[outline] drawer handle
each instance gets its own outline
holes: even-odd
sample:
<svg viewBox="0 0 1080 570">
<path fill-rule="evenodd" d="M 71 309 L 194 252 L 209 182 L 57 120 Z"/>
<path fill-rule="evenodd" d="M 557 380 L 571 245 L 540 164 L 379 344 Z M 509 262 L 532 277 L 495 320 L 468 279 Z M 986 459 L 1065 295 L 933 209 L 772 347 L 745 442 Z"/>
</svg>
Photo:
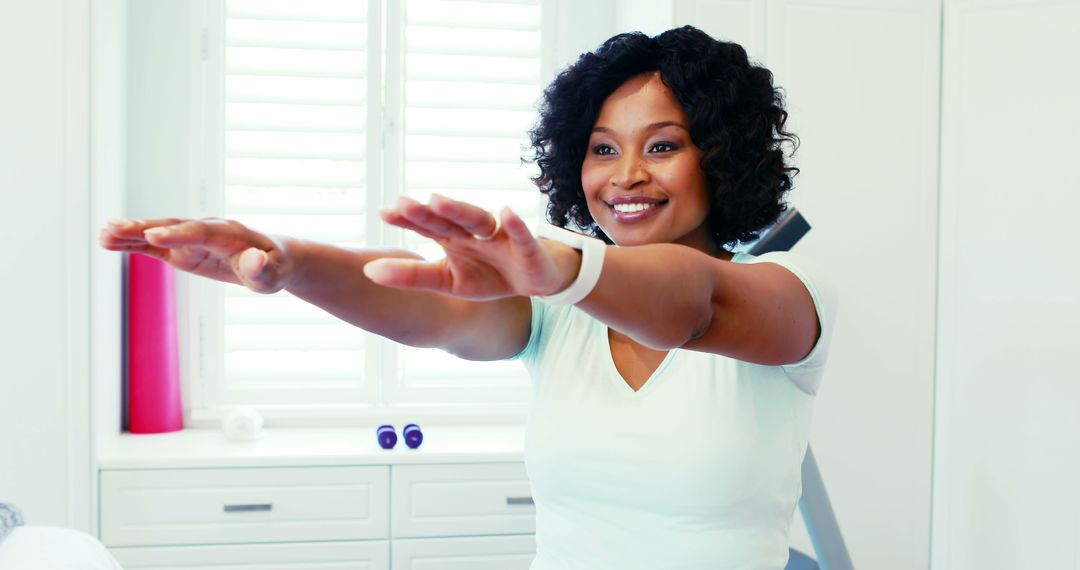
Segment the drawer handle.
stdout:
<svg viewBox="0 0 1080 570">
<path fill-rule="evenodd" d="M 530 496 L 525 497 L 507 497 L 506 500 L 507 505 L 534 505 L 534 499 Z"/>
<path fill-rule="evenodd" d="M 233 505 L 224 505 L 224 512 L 228 513 L 233 512 L 267 512 L 272 510 L 272 504 L 237 504 Z"/>
</svg>

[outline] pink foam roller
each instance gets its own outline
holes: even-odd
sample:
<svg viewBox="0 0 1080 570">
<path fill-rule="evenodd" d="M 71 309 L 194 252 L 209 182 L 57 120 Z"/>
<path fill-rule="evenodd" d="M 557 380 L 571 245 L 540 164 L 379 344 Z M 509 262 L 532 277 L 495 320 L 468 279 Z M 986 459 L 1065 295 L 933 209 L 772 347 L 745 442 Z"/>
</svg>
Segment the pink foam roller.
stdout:
<svg viewBox="0 0 1080 570">
<path fill-rule="evenodd" d="M 160 260 L 141 254 L 131 254 L 129 266 L 128 313 L 129 426 L 132 433 L 158 433 L 182 430 L 182 415 L 175 304 L 175 280 L 172 268 Z"/>
</svg>

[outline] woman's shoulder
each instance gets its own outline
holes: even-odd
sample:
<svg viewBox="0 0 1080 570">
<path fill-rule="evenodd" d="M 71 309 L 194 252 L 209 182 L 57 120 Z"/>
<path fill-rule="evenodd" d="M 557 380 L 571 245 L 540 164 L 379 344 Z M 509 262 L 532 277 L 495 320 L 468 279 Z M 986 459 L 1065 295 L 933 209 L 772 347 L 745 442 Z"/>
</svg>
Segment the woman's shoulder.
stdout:
<svg viewBox="0 0 1080 570">
<path fill-rule="evenodd" d="M 774 263 L 783 267 L 795 275 L 804 285 L 812 298 L 819 321 L 820 331 L 818 340 L 810 353 L 801 360 L 781 367 L 805 392 L 815 394 L 819 385 L 834 331 L 838 306 L 838 293 L 832 281 L 817 261 L 811 257 L 785 251 L 775 251 L 756 255 L 741 252 L 730 260 L 736 263 Z"/>
<path fill-rule="evenodd" d="M 811 257 L 787 251 L 774 251 L 755 255 L 745 252 L 736 252 L 730 261 L 734 263 L 747 264 L 772 263 L 782 266 L 793 273 L 810 288 L 823 288 L 832 289 L 831 283 L 821 264 Z"/>
</svg>

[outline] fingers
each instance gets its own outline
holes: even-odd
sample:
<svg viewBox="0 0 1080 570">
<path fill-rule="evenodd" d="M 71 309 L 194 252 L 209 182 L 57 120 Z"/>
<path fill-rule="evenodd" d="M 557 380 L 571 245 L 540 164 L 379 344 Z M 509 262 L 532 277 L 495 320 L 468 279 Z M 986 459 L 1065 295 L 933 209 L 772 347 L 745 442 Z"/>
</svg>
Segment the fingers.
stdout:
<svg viewBox="0 0 1080 570">
<path fill-rule="evenodd" d="M 430 201 L 430 207 L 434 212 L 460 227 L 472 236 L 481 236 L 493 238 L 498 228 L 495 216 L 491 212 L 471 204 L 455 200 L 438 194 L 433 194 Z"/>
<path fill-rule="evenodd" d="M 104 248 L 113 249 L 117 245 L 128 245 L 138 243 L 145 243 L 140 225 L 145 223 L 138 220 L 116 219 L 112 219 L 99 231 L 99 241 Z"/>
<path fill-rule="evenodd" d="M 158 219 L 146 221 L 135 219 L 110 219 L 102 231 L 117 239 L 124 240 L 137 240 L 142 241 L 143 237 L 143 233 L 146 229 L 172 225 L 185 221 L 178 218 L 169 218 L 165 219 Z"/>
<path fill-rule="evenodd" d="M 442 238 L 473 239 L 473 234 L 443 215 L 435 211 L 431 205 L 425 205 L 403 196 L 398 199 L 396 210 L 402 217 L 416 227 L 431 235 L 427 237 L 435 236 Z"/>
<path fill-rule="evenodd" d="M 164 218 L 149 220 L 114 219 L 108 221 L 100 236 L 103 246 L 147 243 L 162 248 L 173 248 L 189 245 L 197 245 L 235 249 L 245 246 L 254 246 L 266 250 L 272 249 L 275 244 L 265 235 L 249 230 L 240 223 L 229 220 L 211 218 L 196 220 L 176 218 Z"/>
<path fill-rule="evenodd" d="M 206 244 L 209 233 L 206 222 L 194 220 L 190 220 L 174 224 L 149 227 L 142 232 L 147 242 L 163 247 L 177 247 L 185 245 L 199 245 Z"/>
<path fill-rule="evenodd" d="M 291 265 L 286 255 L 281 248 L 275 247 L 268 251 L 257 247 L 248 247 L 239 253 L 229 257 L 226 262 L 231 265 L 232 271 L 241 284 L 249 289 L 258 293 L 268 294 L 277 292 L 286 287 Z"/>
<path fill-rule="evenodd" d="M 403 229 L 409 230 L 428 238 L 437 240 L 440 237 L 413 223 L 407 219 L 396 209 L 384 209 L 380 211 L 380 217 L 387 223 Z"/>
<path fill-rule="evenodd" d="M 118 237 L 124 238 L 133 237 L 137 235 L 141 236 L 141 226 L 146 223 L 140 220 L 122 219 L 110 219 L 102 231 Z"/>
<path fill-rule="evenodd" d="M 268 268 L 270 261 L 268 255 L 265 251 L 252 247 L 242 252 L 237 258 L 237 275 L 245 286 L 257 292 L 276 292 L 269 290 L 275 287 L 277 279 Z"/>
<path fill-rule="evenodd" d="M 178 218 L 170 218 L 145 221 L 134 219 L 110 219 L 99 233 L 99 242 L 102 247 L 113 251 L 136 252 L 143 253 L 163 260 L 169 254 L 166 248 L 156 246 L 148 243 L 144 233 L 149 228 L 168 226 L 185 221 Z"/>
<path fill-rule="evenodd" d="M 447 293 L 452 290 L 452 277 L 446 264 L 439 262 L 427 262 L 418 260 L 382 258 L 369 262 L 364 266 L 363 271 L 366 276 L 377 284 L 389 287 L 402 288 L 422 289 Z"/>
<path fill-rule="evenodd" d="M 122 219 L 110 220 L 99 235 L 100 244 L 108 250 L 143 253 L 162 260 L 180 270 L 215 279 L 239 284 L 259 293 L 273 293 L 285 287 L 291 267 L 290 261 L 278 242 L 268 235 L 252 230 L 238 222 L 213 218 L 194 220 L 169 218 L 144 221 Z"/>
<path fill-rule="evenodd" d="M 146 223 L 139 220 L 116 219 L 108 222 L 106 226 L 101 229 L 98 237 L 99 243 L 103 248 L 113 251 L 140 253 L 152 256 L 159 259 L 163 259 L 169 254 L 165 249 L 153 246 L 147 243 L 143 237 L 141 227 Z"/>
<path fill-rule="evenodd" d="M 509 239 L 513 253 L 521 259 L 524 274 L 532 276 L 549 275 L 553 268 L 550 256 L 541 244 L 532 234 L 523 220 L 508 207 L 501 212 L 502 220 L 502 225 Z"/>
<path fill-rule="evenodd" d="M 129 241 L 121 240 L 112 237 L 106 236 L 103 229 L 103 235 L 99 237 L 99 241 L 102 247 L 111 251 L 127 252 L 132 253 L 140 253 L 164 260 L 169 256 L 169 250 L 153 246 L 140 239 L 137 243 L 133 240 Z"/>
<path fill-rule="evenodd" d="M 519 254 L 523 255 L 527 254 L 532 255 L 540 251 L 539 243 L 532 234 L 523 220 L 514 212 L 508 207 L 504 207 L 500 213 L 501 223 L 515 251 Z"/>
</svg>

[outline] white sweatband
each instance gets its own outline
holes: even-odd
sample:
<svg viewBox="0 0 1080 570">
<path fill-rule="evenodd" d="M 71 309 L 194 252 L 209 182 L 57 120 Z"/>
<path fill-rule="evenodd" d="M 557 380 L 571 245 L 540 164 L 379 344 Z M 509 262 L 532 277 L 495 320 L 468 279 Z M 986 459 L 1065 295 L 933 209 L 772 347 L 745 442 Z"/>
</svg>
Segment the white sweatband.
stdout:
<svg viewBox="0 0 1080 570">
<path fill-rule="evenodd" d="M 607 244 L 600 240 L 548 224 L 541 224 L 537 229 L 537 236 L 566 244 L 582 251 L 582 259 L 577 277 L 569 287 L 555 294 L 538 297 L 545 303 L 555 305 L 571 305 L 580 302 L 592 291 L 599 279 L 602 270 Z"/>
</svg>

